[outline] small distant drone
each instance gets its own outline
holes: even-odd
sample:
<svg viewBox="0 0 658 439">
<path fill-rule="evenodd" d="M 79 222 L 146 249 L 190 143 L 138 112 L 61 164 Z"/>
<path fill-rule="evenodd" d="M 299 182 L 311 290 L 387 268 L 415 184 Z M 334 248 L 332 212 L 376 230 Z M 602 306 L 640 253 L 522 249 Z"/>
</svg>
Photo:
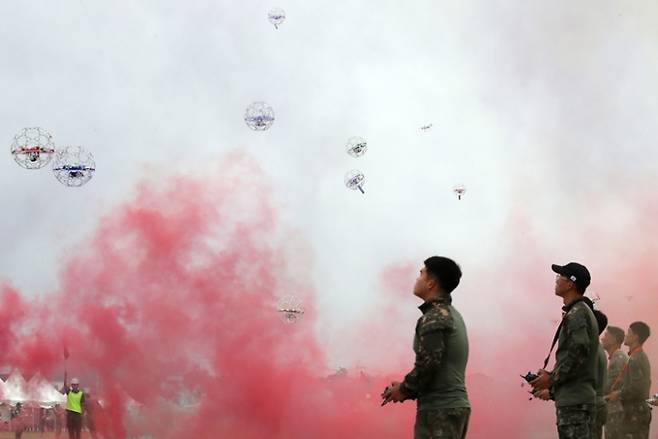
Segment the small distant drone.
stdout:
<svg viewBox="0 0 658 439">
<path fill-rule="evenodd" d="M 465 194 L 466 190 L 467 189 L 463 186 L 465 185 L 458 185 L 453 188 L 453 191 L 458 198 L 458 200 L 461 200 L 462 196 Z"/>
<path fill-rule="evenodd" d="M 17 164 L 26 169 L 38 169 L 43 167 L 50 162 L 55 152 L 52 136 L 45 130 L 38 127 L 32 128 L 25 128 L 15 136 L 11 148 L 11 153 Z"/>
<path fill-rule="evenodd" d="M 275 119 L 273 108 L 264 102 L 255 102 L 248 106 L 245 112 L 244 119 L 246 123 L 252 130 L 262 131 L 269 129 L 272 125 Z"/>
<path fill-rule="evenodd" d="M 303 308 L 300 300 L 293 296 L 285 296 L 278 301 L 277 310 L 280 314 L 284 322 L 289 323 L 294 323 L 301 319 L 304 313 L 304 309 Z"/>
<path fill-rule="evenodd" d="M 357 170 L 351 170 L 346 173 L 344 180 L 346 187 L 352 190 L 359 190 L 363 195 L 364 193 L 363 186 L 365 182 L 365 176 L 361 171 Z"/>
<path fill-rule="evenodd" d="M 53 172 L 58 181 L 69 187 L 80 187 L 89 181 L 93 176 L 96 170 L 95 163 L 92 154 L 86 151 L 81 146 L 70 146 L 57 151 L 55 159 L 53 163 Z"/>
<path fill-rule="evenodd" d="M 429 123 L 431 124 L 425 125 L 420 127 L 420 130 L 425 131 L 430 130 L 432 128 L 433 124 Z"/>
<path fill-rule="evenodd" d="M 282 8 L 275 7 L 268 12 L 268 20 L 274 25 L 275 29 L 278 29 L 278 26 L 285 20 L 286 16 L 285 12 Z"/>
<path fill-rule="evenodd" d="M 367 148 L 367 144 L 366 140 L 358 136 L 354 136 L 349 138 L 346 144 L 346 151 L 350 156 L 355 157 L 359 157 L 365 154 Z"/>
</svg>

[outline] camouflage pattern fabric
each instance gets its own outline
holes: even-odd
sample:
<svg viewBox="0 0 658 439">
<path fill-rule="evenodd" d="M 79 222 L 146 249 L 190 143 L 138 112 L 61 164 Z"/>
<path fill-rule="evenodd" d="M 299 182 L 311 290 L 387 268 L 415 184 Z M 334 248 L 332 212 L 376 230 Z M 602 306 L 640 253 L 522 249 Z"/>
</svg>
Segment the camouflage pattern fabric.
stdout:
<svg viewBox="0 0 658 439">
<path fill-rule="evenodd" d="M 592 427 L 595 414 L 595 409 L 593 405 L 589 404 L 580 404 L 580 405 L 557 407 L 557 427 L 559 439 L 583 439 L 592 437 Z"/>
<path fill-rule="evenodd" d="M 624 415 L 623 428 L 624 434 L 621 438 L 626 439 L 648 439 L 651 419 L 651 409 L 645 402 L 640 404 L 626 405 L 624 407 Z"/>
<path fill-rule="evenodd" d="M 420 410 L 417 412 L 416 421 L 414 429 L 414 439 L 462 439 L 466 437 L 467 430 L 470 413 L 470 408 L 448 408 L 444 409 Z"/>
<path fill-rule="evenodd" d="M 607 421 L 607 408 L 605 404 L 596 406 L 595 415 L 593 419 L 592 435 L 591 438 L 594 439 L 603 439 L 603 428 Z"/>
<path fill-rule="evenodd" d="M 623 439 L 624 415 L 623 411 L 614 411 L 608 413 L 606 423 L 604 429 L 605 435 L 605 439 Z"/>
</svg>

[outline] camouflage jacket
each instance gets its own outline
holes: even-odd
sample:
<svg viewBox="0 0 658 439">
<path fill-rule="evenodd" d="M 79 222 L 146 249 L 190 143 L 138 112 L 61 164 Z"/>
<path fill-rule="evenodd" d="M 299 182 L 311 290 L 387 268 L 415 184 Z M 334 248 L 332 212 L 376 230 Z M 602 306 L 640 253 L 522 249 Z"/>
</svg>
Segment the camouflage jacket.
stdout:
<svg viewBox="0 0 658 439">
<path fill-rule="evenodd" d="M 412 371 L 406 375 L 401 386 L 401 392 L 411 399 L 418 399 L 418 409 L 470 407 L 464 382 L 464 377 L 468 354 L 468 341 L 465 325 L 461 315 L 451 304 L 451 297 L 447 295 L 424 303 L 419 308 L 423 314 L 416 324 L 414 340 L 415 363 Z"/>
<path fill-rule="evenodd" d="M 608 376 L 607 385 L 604 393 L 609 395 L 612 391 L 619 390 L 622 384 L 620 374 L 624 368 L 628 360 L 628 355 L 620 349 L 610 355 L 608 365 Z M 617 401 L 609 401 L 607 404 L 609 413 L 617 413 L 623 410 L 621 403 L 618 399 Z"/>
<path fill-rule="evenodd" d="M 644 401 L 650 397 L 651 376 L 650 365 L 647 355 L 641 350 L 635 353 L 630 356 L 626 370 L 623 377 L 621 389 L 621 397 L 622 405 L 625 407 L 634 403 L 644 405 Z"/>
<path fill-rule="evenodd" d="M 599 344 L 597 323 L 591 308 L 591 301 L 586 297 L 562 308 L 565 312 L 559 334 L 555 368 L 551 373 L 551 390 L 558 407 L 571 405 L 588 404 L 595 405 L 596 395 L 595 390 L 598 346 Z"/>
</svg>

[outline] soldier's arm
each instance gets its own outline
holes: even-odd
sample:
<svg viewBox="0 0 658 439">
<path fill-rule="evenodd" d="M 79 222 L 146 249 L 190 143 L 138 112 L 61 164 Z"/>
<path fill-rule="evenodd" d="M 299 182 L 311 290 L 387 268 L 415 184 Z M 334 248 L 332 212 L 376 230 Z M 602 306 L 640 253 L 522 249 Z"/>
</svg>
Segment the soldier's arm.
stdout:
<svg viewBox="0 0 658 439">
<path fill-rule="evenodd" d="M 415 399 L 420 390 L 428 386 L 435 375 L 440 366 L 445 348 L 445 331 L 449 329 L 452 325 L 452 320 L 446 313 L 435 318 L 430 318 L 419 326 L 418 333 L 420 346 L 416 358 L 413 370 L 406 375 L 400 387 L 401 392 L 410 399 Z"/>
<path fill-rule="evenodd" d="M 566 358 L 557 364 L 551 375 L 551 385 L 553 386 L 567 382 L 583 367 L 590 353 L 590 339 L 585 315 L 576 315 L 567 321 L 563 330 L 566 330 L 568 335 L 567 340 L 568 342 Z"/>
<path fill-rule="evenodd" d="M 611 388 L 616 382 L 618 383 L 614 386 L 618 389 L 621 383 L 617 381 L 619 375 L 624 367 L 626 363 L 625 358 L 620 356 L 616 355 L 611 359 L 609 367 L 608 379 L 606 388 L 605 393 L 607 394 L 616 389 Z"/>
<path fill-rule="evenodd" d="M 638 361 L 630 360 L 626 371 L 621 389 L 621 401 L 635 401 L 644 399 L 643 390 L 643 383 L 648 379 L 645 375 Z"/>
</svg>

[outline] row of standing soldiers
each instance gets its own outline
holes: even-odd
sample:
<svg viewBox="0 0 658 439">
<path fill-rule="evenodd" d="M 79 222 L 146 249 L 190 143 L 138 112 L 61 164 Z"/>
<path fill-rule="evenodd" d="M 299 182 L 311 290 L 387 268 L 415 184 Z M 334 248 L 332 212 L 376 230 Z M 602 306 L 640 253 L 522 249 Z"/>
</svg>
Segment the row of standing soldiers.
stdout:
<svg viewBox="0 0 658 439">
<path fill-rule="evenodd" d="M 642 349 L 650 334 L 650 328 L 646 323 L 639 321 L 631 323 L 625 333 L 621 328 L 607 326 L 608 319 L 584 294 L 592 279 L 586 267 L 578 263 L 572 262 L 563 266 L 553 264 L 552 269 L 556 274 L 555 294 L 563 299 L 563 317 L 554 337 L 552 350 L 556 343 L 555 365 L 552 371 L 545 370 L 551 354 L 545 360 L 544 367 L 537 372 L 536 378 L 530 380 L 534 396 L 542 400 L 555 400 L 558 437 L 562 439 L 601 439 L 605 431 L 605 439 L 648 439 L 651 419 L 651 404 L 656 402 L 650 398 L 651 374 L 649 359 Z M 628 355 L 621 350 L 622 344 L 628 348 Z"/>
<path fill-rule="evenodd" d="M 642 348 L 650 333 L 649 327 L 642 322 L 633 322 L 628 329 L 628 336 L 620 327 L 608 326 L 601 340 L 601 344 L 606 354 L 601 361 L 602 366 L 607 360 L 607 375 L 604 379 L 603 392 L 603 400 L 599 406 L 599 410 L 602 414 L 597 424 L 599 434 L 604 427 L 606 439 L 631 438 L 648 438 L 651 418 L 651 408 L 648 403 L 650 399 L 651 376 L 649 359 Z M 630 350 L 628 354 L 622 350 L 622 345 L 625 341 Z"/>
</svg>

